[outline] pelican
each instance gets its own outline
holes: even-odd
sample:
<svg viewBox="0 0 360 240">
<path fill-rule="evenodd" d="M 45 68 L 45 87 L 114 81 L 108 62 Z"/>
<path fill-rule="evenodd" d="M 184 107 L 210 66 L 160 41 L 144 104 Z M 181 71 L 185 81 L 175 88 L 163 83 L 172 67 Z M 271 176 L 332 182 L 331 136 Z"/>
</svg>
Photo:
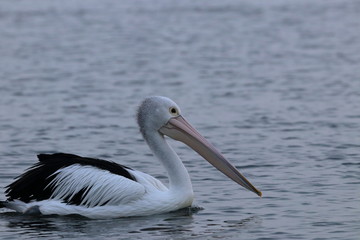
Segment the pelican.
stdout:
<svg viewBox="0 0 360 240">
<path fill-rule="evenodd" d="M 168 187 L 155 178 L 147 174 L 113 162 L 63 153 L 45 154 L 38 155 L 39 162 L 35 164 L 6 187 L 7 201 L 0 201 L 0 206 L 25 214 L 48 215 L 66 215 L 75 214 L 95 219 L 153 215 L 172 211 L 191 206 L 194 198 L 192 186 L 188 172 L 180 159 L 173 149 L 169 146 L 165 138 L 167 136 L 184 143 L 189 146 L 221 172 L 243 187 L 255 193 L 261 197 L 262 193 L 256 188 L 211 144 L 193 127 L 183 117 L 177 104 L 167 97 L 155 96 L 146 98 L 139 106 L 137 114 L 137 121 L 143 137 L 155 156 L 163 165 L 168 173 L 169 181 Z"/>
</svg>

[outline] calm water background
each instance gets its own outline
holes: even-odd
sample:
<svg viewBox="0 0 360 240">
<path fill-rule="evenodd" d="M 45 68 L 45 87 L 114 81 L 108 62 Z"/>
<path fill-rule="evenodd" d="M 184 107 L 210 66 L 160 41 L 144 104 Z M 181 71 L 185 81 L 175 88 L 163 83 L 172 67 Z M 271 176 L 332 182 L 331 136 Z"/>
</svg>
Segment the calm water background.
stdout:
<svg viewBox="0 0 360 240">
<path fill-rule="evenodd" d="M 228 157 L 265 195 L 261 199 L 230 181 L 182 144 L 171 142 L 189 170 L 193 182 L 196 199 L 195 205 L 205 209 L 197 212 L 189 210 L 150 217 L 108 220 L 91 220 L 74 217 L 34 217 L 24 216 L 0 210 L 0 239 L 56 239 L 60 238 L 107 239 L 219 239 L 360 239 L 360 2 L 355 0 L 303 1 L 167 1 L 163 0 L 137 1 L 75 1 L 71 0 L 59 1 L 0 1 L 0 175 L 1 199 L 5 199 L 4 188 L 15 177 L 36 161 L 36 154 L 44 152 L 69 152 L 86 156 L 109 159 L 149 173 L 166 182 L 166 173 L 151 154 L 139 133 L 134 118 L 137 106 L 144 97 L 150 95 L 165 95 L 175 100 L 182 108 L 184 116 Z"/>
</svg>

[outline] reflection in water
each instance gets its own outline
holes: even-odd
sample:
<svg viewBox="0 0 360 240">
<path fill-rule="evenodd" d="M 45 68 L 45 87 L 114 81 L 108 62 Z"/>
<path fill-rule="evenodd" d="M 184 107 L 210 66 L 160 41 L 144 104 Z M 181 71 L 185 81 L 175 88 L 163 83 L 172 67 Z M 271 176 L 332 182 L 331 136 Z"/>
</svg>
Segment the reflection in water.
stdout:
<svg viewBox="0 0 360 240">
<path fill-rule="evenodd" d="M 261 222 L 258 217 L 254 216 L 241 219 L 222 220 L 218 219 L 204 219 L 199 222 L 194 221 L 193 214 L 200 216 L 202 215 L 198 212 L 203 209 L 199 207 L 194 207 L 190 208 L 185 208 L 175 212 L 153 216 L 145 217 L 135 217 L 115 219 L 99 220 L 88 219 L 80 216 L 28 216 L 12 212 L 1 213 L 0 216 L 1 221 L 8 222 L 7 227 L 32 238 L 46 237 L 47 239 L 60 237 L 67 238 L 77 237 L 95 238 L 116 236 L 120 231 L 123 238 L 131 238 L 140 233 L 143 236 L 151 237 L 153 239 L 167 237 L 179 239 L 186 239 L 190 236 L 193 238 L 200 238 L 206 236 L 209 238 L 217 236 L 218 233 L 224 236 L 236 235 L 241 228 L 245 228 Z M 206 214 L 202 217 L 208 217 Z"/>
<path fill-rule="evenodd" d="M 50 231 L 48 232 L 56 231 L 58 230 L 55 224 L 52 223 L 51 219 L 43 217 L 38 217 L 28 216 L 16 213 L 13 213 L 9 214 L 3 214 L 1 219 L 9 221 L 7 226 L 10 228 L 17 228 L 35 231 L 39 230 L 40 231 Z"/>
</svg>

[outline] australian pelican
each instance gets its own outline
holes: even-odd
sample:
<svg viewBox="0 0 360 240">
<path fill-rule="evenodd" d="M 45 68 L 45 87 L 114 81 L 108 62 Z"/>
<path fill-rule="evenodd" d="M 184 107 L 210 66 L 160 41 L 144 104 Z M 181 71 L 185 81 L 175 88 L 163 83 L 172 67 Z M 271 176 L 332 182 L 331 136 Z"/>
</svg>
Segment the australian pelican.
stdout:
<svg viewBox="0 0 360 240">
<path fill-rule="evenodd" d="M 220 152 L 203 137 L 182 117 L 180 109 L 177 104 L 168 98 L 156 96 L 147 98 L 142 102 L 138 110 L 137 119 L 141 133 L 154 154 L 164 166 L 168 174 L 169 180 L 169 187 L 164 186 L 160 181 L 145 173 L 111 162 L 99 159 L 87 158 L 65 153 L 45 154 L 38 155 L 39 162 L 34 165 L 8 186 L 6 192 L 7 200 L 0 202 L 0 206 L 8 208 L 24 214 L 61 215 L 77 214 L 92 218 L 111 218 L 131 216 L 143 216 L 173 211 L 190 206 L 193 201 L 193 194 L 192 185 L 188 173 L 179 157 L 169 145 L 164 137 L 165 135 L 188 145 L 219 170 L 238 184 L 260 196 L 262 193 L 253 186 L 235 167 L 226 160 Z"/>
</svg>

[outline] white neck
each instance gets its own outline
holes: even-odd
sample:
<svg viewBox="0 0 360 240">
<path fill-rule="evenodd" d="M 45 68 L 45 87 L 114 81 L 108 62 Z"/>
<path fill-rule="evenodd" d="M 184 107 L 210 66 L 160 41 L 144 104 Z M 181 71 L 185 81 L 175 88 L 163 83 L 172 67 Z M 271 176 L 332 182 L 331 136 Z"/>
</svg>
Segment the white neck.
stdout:
<svg viewBox="0 0 360 240">
<path fill-rule="evenodd" d="M 169 191 L 180 191 L 186 193 L 192 193 L 192 186 L 191 182 L 190 177 L 185 167 L 180 159 L 173 149 L 169 146 L 165 139 L 161 134 L 156 131 L 149 134 L 145 134 L 145 138 L 150 148 L 158 159 L 162 162 L 168 174 L 169 180 Z"/>
</svg>

